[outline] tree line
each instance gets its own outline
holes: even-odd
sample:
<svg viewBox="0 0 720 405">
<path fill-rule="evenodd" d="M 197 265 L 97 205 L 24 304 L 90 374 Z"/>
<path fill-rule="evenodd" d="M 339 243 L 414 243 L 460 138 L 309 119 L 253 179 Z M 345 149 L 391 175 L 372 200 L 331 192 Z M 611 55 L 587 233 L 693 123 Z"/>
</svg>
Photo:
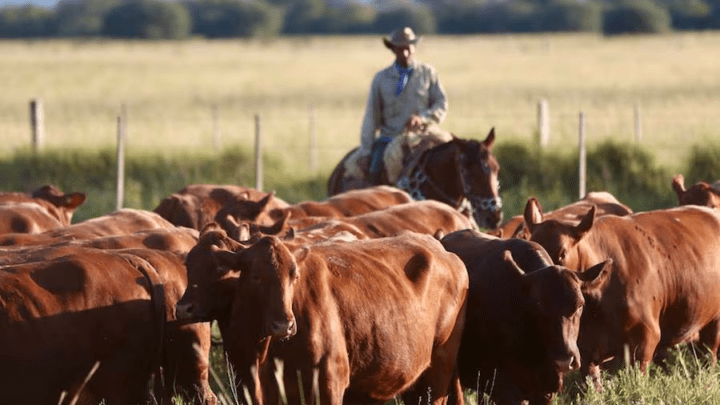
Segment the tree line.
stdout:
<svg viewBox="0 0 720 405">
<path fill-rule="evenodd" d="M 180 39 L 191 37 L 218 38 L 248 38 L 286 35 L 385 34 L 400 26 L 411 26 L 420 34 L 460 34 L 529 32 L 585 32 L 609 35 L 635 33 L 660 33 L 678 30 L 712 30 L 720 28 L 720 0 L 424 0 L 389 2 L 376 1 L 364 2 L 348 0 L 104 0 L 61 0 L 53 9 L 31 6 L 7 6 L 0 9 L 0 38 L 67 38 Z"/>
</svg>

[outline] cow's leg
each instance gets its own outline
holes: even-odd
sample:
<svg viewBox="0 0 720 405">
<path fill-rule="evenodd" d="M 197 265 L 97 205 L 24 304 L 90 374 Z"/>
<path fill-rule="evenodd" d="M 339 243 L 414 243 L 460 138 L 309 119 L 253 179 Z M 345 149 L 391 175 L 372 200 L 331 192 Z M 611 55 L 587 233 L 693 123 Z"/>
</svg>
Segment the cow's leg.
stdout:
<svg viewBox="0 0 720 405">
<path fill-rule="evenodd" d="M 700 331 L 699 336 L 700 343 L 704 345 L 709 352 L 710 356 L 710 361 L 712 365 L 716 364 L 717 360 L 717 353 L 720 346 L 720 320 L 716 319 L 707 325 Z"/>
</svg>

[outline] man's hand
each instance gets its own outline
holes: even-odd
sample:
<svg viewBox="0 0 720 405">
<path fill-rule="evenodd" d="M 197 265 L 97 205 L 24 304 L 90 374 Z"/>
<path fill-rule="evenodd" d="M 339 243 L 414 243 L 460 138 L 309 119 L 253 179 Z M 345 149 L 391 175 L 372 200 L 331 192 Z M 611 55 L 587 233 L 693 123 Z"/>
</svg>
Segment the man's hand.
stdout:
<svg viewBox="0 0 720 405">
<path fill-rule="evenodd" d="M 406 128 L 411 131 L 416 131 L 421 130 L 425 122 L 423 118 L 418 115 L 412 115 L 409 119 L 406 124 Z"/>
</svg>

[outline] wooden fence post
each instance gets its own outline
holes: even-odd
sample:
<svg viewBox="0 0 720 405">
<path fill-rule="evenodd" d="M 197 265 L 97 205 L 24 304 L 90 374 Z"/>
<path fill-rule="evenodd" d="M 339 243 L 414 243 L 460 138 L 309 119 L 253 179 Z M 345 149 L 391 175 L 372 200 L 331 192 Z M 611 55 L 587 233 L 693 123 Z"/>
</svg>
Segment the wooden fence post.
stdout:
<svg viewBox="0 0 720 405">
<path fill-rule="evenodd" d="M 212 118 L 213 138 L 213 144 L 215 152 L 219 153 L 221 146 L 221 137 L 219 120 L 218 105 L 216 104 L 212 104 L 211 111 Z"/>
<path fill-rule="evenodd" d="M 260 117 L 257 113 L 255 116 L 255 189 L 262 191 L 263 189 L 263 158 L 262 154 L 263 150 L 262 145 L 262 141 L 261 122 Z"/>
<path fill-rule="evenodd" d="M 309 164 L 312 175 L 316 175 L 318 168 L 317 134 L 316 125 L 316 115 L 315 106 L 311 104 L 309 114 Z"/>
<path fill-rule="evenodd" d="M 635 139 L 636 143 L 640 143 L 642 140 L 642 128 L 641 111 L 640 104 L 636 102 L 634 105 L 634 121 L 635 135 Z"/>
<path fill-rule="evenodd" d="M 116 200 L 116 209 L 119 210 L 123 208 L 124 196 L 125 171 L 124 158 L 124 147 L 126 135 L 126 130 L 127 108 L 124 103 L 121 107 L 121 111 L 117 119 L 117 177 Z"/>
<path fill-rule="evenodd" d="M 30 109 L 31 139 L 33 153 L 37 153 L 42 147 L 44 140 L 44 116 L 43 103 L 41 99 L 32 99 L 30 102 Z"/>
<path fill-rule="evenodd" d="M 549 109 L 548 103 L 546 99 L 541 99 L 538 105 L 538 144 L 542 149 L 548 146 L 550 134 Z"/>
<path fill-rule="evenodd" d="M 586 118 L 584 112 L 580 112 L 579 121 L 579 198 L 582 199 L 586 194 Z"/>
</svg>

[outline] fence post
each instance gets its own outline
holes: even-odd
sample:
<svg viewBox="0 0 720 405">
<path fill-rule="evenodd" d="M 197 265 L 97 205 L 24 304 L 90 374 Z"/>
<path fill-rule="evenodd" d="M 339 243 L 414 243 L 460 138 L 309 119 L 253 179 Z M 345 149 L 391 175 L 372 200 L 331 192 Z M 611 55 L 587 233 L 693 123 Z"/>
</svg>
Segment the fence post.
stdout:
<svg viewBox="0 0 720 405">
<path fill-rule="evenodd" d="M 218 153 L 221 148 L 221 137 L 219 121 L 218 104 L 212 104 L 211 109 L 212 120 L 213 136 L 213 144 L 215 152 Z"/>
<path fill-rule="evenodd" d="M 43 103 L 41 99 L 32 99 L 30 102 L 30 111 L 31 137 L 32 149 L 33 153 L 37 153 L 42 147 L 44 139 L 44 118 Z"/>
<path fill-rule="evenodd" d="M 585 113 L 581 111 L 579 118 L 579 198 L 582 199 L 586 194 L 586 120 Z"/>
<path fill-rule="evenodd" d="M 547 147 L 549 140 L 550 133 L 549 112 L 549 108 L 548 104 L 547 99 L 541 99 L 538 105 L 538 142 L 539 146 L 543 148 Z"/>
<path fill-rule="evenodd" d="M 119 115 L 117 119 L 117 177 L 116 200 L 116 209 L 119 210 L 123 208 L 124 196 L 125 171 L 124 170 L 125 166 L 124 157 L 124 147 L 126 135 L 126 130 L 127 108 L 125 104 L 123 104 Z"/>
<path fill-rule="evenodd" d="M 636 143 L 640 143 L 642 140 L 642 130 L 641 111 L 640 104 L 636 102 L 634 105 L 634 121 L 635 135 L 635 139 Z"/>
<path fill-rule="evenodd" d="M 262 191 L 263 189 L 263 168 L 262 145 L 262 141 L 261 122 L 260 117 L 257 113 L 255 116 L 255 189 Z"/>
<path fill-rule="evenodd" d="M 316 121 L 316 115 L 315 106 L 311 104 L 309 114 L 309 133 L 309 163 L 311 172 L 313 176 L 316 175 L 318 168 L 318 161 Z"/>
</svg>

